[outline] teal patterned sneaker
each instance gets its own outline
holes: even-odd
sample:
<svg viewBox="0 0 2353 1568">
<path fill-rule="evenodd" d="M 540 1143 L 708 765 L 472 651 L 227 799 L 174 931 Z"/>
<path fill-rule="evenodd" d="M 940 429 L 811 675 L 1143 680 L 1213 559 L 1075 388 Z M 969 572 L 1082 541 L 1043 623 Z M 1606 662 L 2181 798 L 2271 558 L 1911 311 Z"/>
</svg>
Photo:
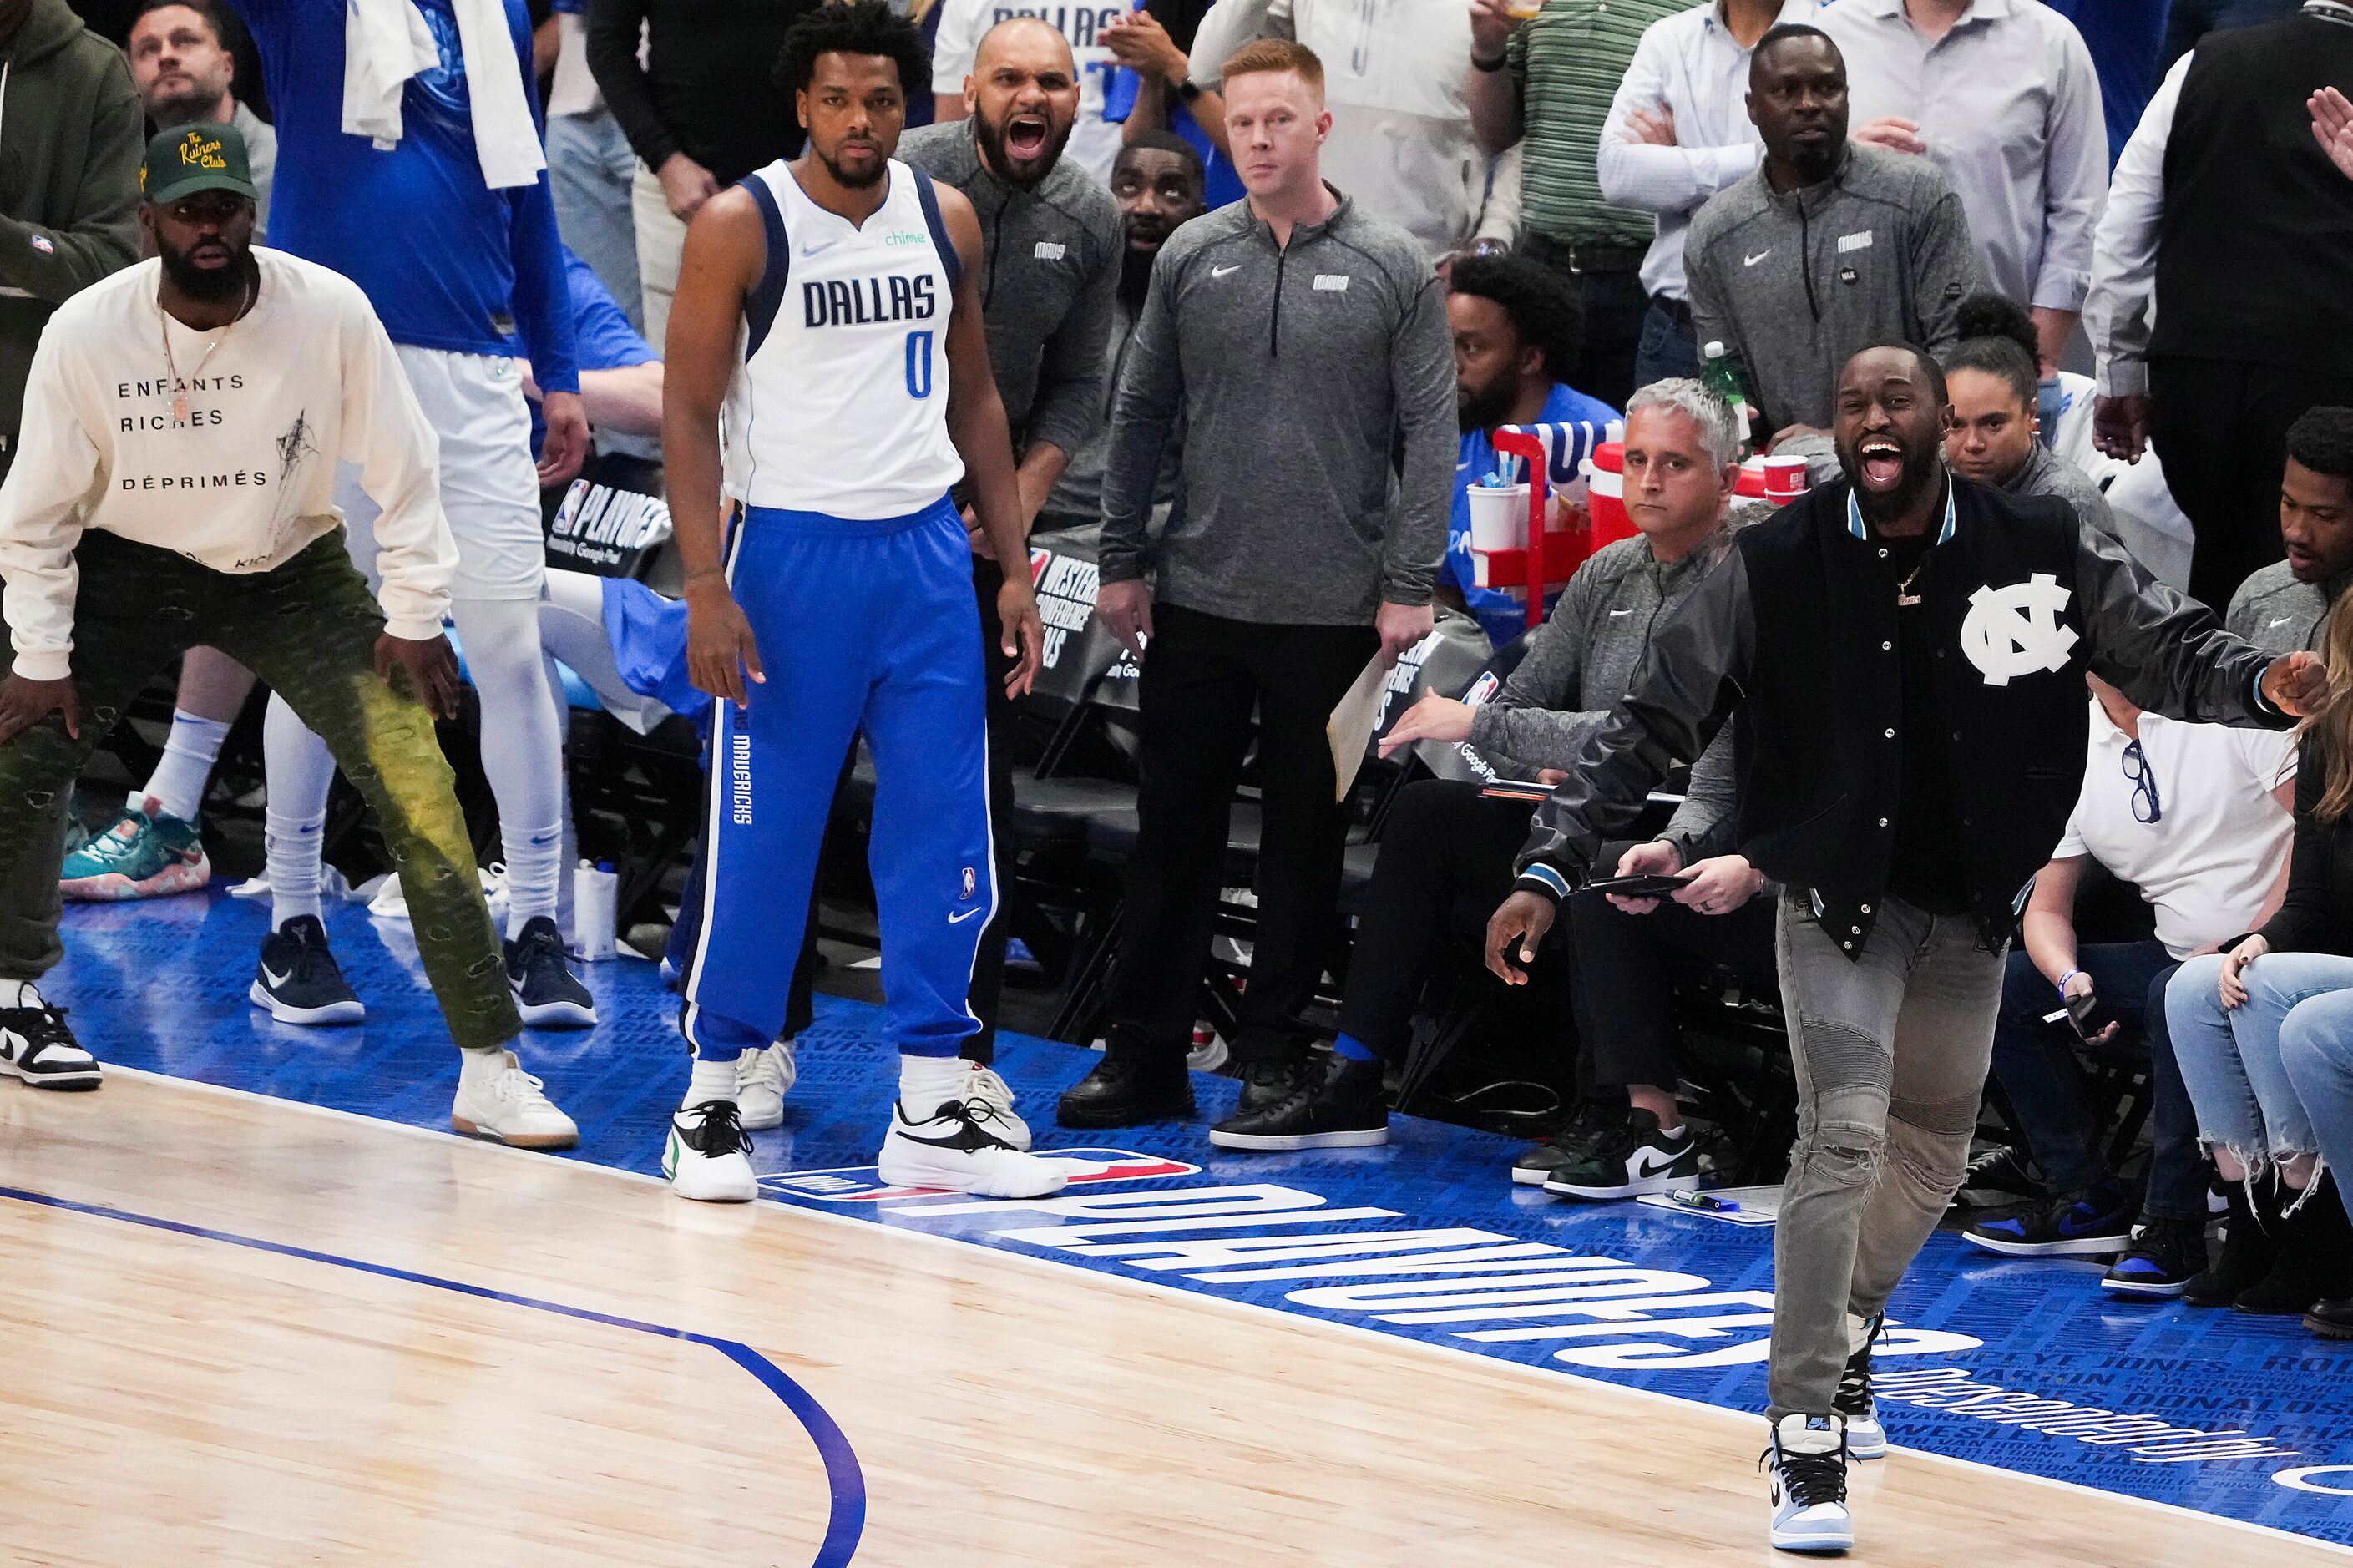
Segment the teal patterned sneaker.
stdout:
<svg viewBox="0 0 2353 1568">
<path fill-rule="evenodd" d="M 60 868 L 59 893 L 66 900 L 118 901 L 162 897 L 202 889 L 210 881 L 211 870 L 195 823 L 164 815 L 152 798 L 142 806 L 128 807 L 108 830 L 69 854 Z"/>
</svg>

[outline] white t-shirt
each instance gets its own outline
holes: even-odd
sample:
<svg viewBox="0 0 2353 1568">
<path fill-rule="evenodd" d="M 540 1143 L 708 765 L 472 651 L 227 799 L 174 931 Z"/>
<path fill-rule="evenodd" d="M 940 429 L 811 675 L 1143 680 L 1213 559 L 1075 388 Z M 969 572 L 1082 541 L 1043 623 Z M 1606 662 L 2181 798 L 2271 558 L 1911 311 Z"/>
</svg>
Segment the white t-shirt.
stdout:
<svg viewBox="0 0 2353 1568">
<path fill-rule="evenodd" d="M 1018 3 L 1014 0 L 942 0 L 934 45 L 933 87 L 935 93 L 960 100 L 982 37 L 999 22 L 1019 16 L 1039 16 L 1060 30 L 1071 46 L 1081 84 L 1080 108 L 1064 155 L 1100 182 L 1107 183 L 1122 145 L 1123 128 L 1103 119 L 1106 88 L 1118 66 L 1109 48 L 1095 42 L 1102 29 L 1134 7 L 1124 4 Z"/>
<path fill-rule="evenodd" d="M 28 371 L 18 451 L 0 495 L 0 574 L 19 673 L 37 680 L 69 674 L 78 579 L 74 553 L 82 532 L 92 528 L 174 552 L 225 574 L 270 571 L 339 523 L 334 498 L 338 459 L 360 465 L 364 489 L 383 509 L 374 526 L 383 582 L 378 597 L 394 635 L 417 640 L 438 636 L 458 552 L 438 498 L 436 442 L 384 327 L 357 285 L 329 268 L 257 246 L 259 288 L 252 310 L 228 327 L 199 333 L 163 316 L 156 300 L 160 263 L 151 259 L 113 274 L 70 298 L 47 322 Z"/>
<path fill-rule="evenodd" d="M 2175 959 L 2253 929 L 2292 846 L 2293 818 L 2270 794 L 2276 784 L 2295 777 L 2295 737 L 2289 732 L 2184 722 L 2145 712 L 2138 726 L 2142 766 L 2155 781 L 2158 821 L 2144 824 L 2136 816 L 2135 781 L 2126 771 L 2127 738 L 2094 700 L 2084 785 L 2053 858 L 2092 858 L 2122 880 L 2133 883 L 2154 908 L 2157 938 Z M 2149 810 L 2144 793 L 2139 813 Z"/>
</svg>

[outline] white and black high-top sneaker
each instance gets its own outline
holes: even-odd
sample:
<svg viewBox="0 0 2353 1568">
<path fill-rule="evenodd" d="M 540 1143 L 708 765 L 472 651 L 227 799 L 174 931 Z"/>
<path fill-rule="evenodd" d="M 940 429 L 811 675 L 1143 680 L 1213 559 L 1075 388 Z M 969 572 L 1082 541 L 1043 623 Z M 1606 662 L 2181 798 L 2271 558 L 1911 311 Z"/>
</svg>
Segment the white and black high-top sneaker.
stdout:
<svg viewBox="0 0 2353 1568">
<path fill-rule="evenodd" d="M 81 1047 L 66 1022 L 66 1010 L 47 1004 L 30 983 L 0 982 L 0 993 L 16 993 L 16 1005 L 0 1006 L 0 1071 L 40 1089 L 91 1091 L 101 1086 L 101 1067 Z"/>
<path fill-rule="evenodd" d="M 993 1112 L 969 1100 L 952 1100 L 940 1105 L 930 1118 L 913 1118 L 903 1101 L 894 1102 L 891 1124 L 877 1163 L 880 1178 L 892 1185 L 941 1188 L 993 1197 L 1016 1198 L 1043 1196 L 1061 1190 L 1068 1179 L 1062 1164 L 1017 1149 L 993 1129 Z"/>
<path fill-rule="evenodd" d="M 1769 1447 L 1761 1459 L 1767 1470 L 1772 1514 L 1769 1534 L 1771 1545 L 1779 1550 L 1806 1552 L 1839 1552 L 1852 1548 L 1852 1524 L 1846 1500 L 1846 1451 L 1843 1418 L 1835 1414 L 1818 1415 L 1793 1414 L 1782 1417 L 1774 1426 Z"/>
<path fill-rule="evenodd" d="M 596 1025 L 596 1016 L 591 994 L 567 968 L 564 941 L 554 919 L 539 915 L 526 921 L 520 934 L 505 943 L 505 969 L 523 1022 L 532 1027 L 586 1028 Z"/>
<path fill-rule="evenodd" d="M 366 1011 L 339 971 L 322 922 L 317 916 L 302 915 L 292 918 L 265 939 L 248 994 L 251 1003 L 269 1011 L 277 1022 L 310 1027 L 345 1026 L 364 1021 Z"/>
<path fill-rule="evenodd" d="M 1846 1319 L 1851 1350 L 1834 1401 L 1834 1409 L 1844 1417 L 1848 1458 L 1859 1461 L 1884 1458 L 1888 1447 L 1885 1430 L 1877 1414 L 1872 1389 L 1872 1346 L 1883 1330 L 1884 1313 L 1865 1318 L 1849 1312 Z"/>
<path fill-rule="evenodd" d="M 662 1171 L 677 1196 L 704 1202 L 749 1202 L 758 1195 L 757 1181 L 748 1158 L 754 1145 L 743 1128 L 736 1102 L 730 1100 L 712 1100 L 679 1110 L 673 1117 L 662 1160 Z"/>
</svg>

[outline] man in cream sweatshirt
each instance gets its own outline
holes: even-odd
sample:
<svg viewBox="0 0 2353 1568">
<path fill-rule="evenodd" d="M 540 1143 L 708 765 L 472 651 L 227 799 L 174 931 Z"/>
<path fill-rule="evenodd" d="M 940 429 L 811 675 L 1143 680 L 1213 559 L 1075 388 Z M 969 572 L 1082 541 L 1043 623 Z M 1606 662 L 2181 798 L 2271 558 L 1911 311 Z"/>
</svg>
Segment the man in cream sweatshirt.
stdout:
<svg viewBox="0 0 2353 1568">
<path fill-rule="evenodd" d="M 147 147 L 141 217 L 158 256 L 86 289 L 58 310 L 34 355 L 18 458 L 0 492 L 0 615 L 10 633 L 0 681 L 0 1072 L 40 1088 L 95 1089 L 100 1070 L 35 984 L 60 955 L 57 882 L 66 798 L 80 764 L 149 678 L 192 645 L 216 646 L 267 680 L 331 746 L 375 813 L 413 911 L 421 956 L 463 1060 L 451 1123 L 457 1131 L 532 1148 L 571 1147 L 577 1132 L 508 1048 L 522 1028 L 432 719 L 455 711 L 457 661 L 441 631 L 457 552 L 438 500 L 435 442 L 383 327 L 357 286 L 326 268 L 250 245 L 256 213 L 248 152 L 235 126 L 208 122 L 162 132 Z M 382 512 L 374 525 L 383 579 L 381 611 L 345 552 L 333 496 L 337 459 L 353 462 Z M 325 931 L 306 916 L 278 954 L 290 982 L 325 952 Z"/>
</svg>

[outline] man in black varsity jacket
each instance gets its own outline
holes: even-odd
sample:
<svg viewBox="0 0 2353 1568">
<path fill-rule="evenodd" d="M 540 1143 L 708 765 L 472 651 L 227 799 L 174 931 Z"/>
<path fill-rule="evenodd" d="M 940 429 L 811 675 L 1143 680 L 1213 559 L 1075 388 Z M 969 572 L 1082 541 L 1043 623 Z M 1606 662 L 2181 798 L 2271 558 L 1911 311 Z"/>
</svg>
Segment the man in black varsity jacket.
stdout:
<svg viewBox="0 0 2353 1568">
<path fill-rule="evenodd" d="M 2014 497 L 1947 474 L 1939 437 L 1948 412 L 1941 372 L 1924 353 L 1902 346 L 1868 349 L 1846 363 L 1834 402 L 1836 447 L 1846 476 L 1736 535 L 1731 553 L 1657 631 L 1636 686 L 1537 814 L 1515 889 L 1489 925 L 1488 963 L 1512 981 L 1606 838 L 1622 836 L 1669 767 L 1697 755 L 1736 712 L 1736 753 L 1743 781 L 1736 850 L 1783 889 L 1776 949 L 1800 1095 L 1799 1130 L 1776 1232 L 1776 1300 L 1769 1379 L 1774 1545 L 1809 1552 L 1850 1545 L 1844 1463 L 1885 1452 L 1869 1387 L 1869 1344 L 1894 1289 L 1960 1184 L 1989 1061 L 2012 921 L 2077 799 L 2087 741 L 2082 673 L 2092 668 L 2147 710 L 2189 720 L 2283 728 L 2326 696 L 2326 676 L 2309 653 L 2272 659 L 2158 584 L 2058 498 Z"/>
</svg>

